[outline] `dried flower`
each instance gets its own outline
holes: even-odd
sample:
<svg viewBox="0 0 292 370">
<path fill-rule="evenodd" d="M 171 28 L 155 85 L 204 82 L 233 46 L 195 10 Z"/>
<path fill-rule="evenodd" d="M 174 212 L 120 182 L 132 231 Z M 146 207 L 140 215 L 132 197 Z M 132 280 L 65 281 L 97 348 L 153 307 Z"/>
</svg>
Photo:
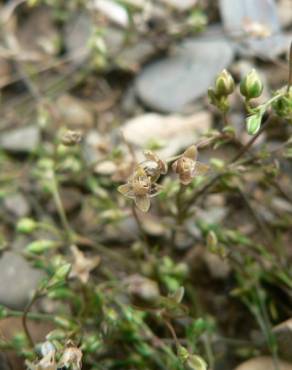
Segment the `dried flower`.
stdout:
<svg viewBox="0 0 292 370">
<path fill-rule="evenodd" d="M 173 163 L 172 167 L 175 173 L 179 175 L 180 182 L 184 185 L 188 185 L 192 180 L 195 176 L 204 174 L 208 172 L 210 166 L 197 161 L 198 152 L 196 146 L 192 145 L 186 150 L 178 160 Z"/>
<path fill-rule="evenodd" d="M 71 130 L 67 130 L 63 135 L 61 138 L 61 143 L 65 146 L 73 146 L 81 142 L 82 137 L 82 133 L 79 131 Z"/>
<path fill-rule="evenodd" d="M 122 185 L 118 187 L 118 191 L 125 196 L 129 198 L 134 200 L 137 207 L 143 212 L 147 212 L 150 207 L 150 198 L 158 194 L 158 190 L 159 186 L 157 184 L 153 183 L 150 176 L 148 176 L 142 165 L 137 165 L 135 169 L 133 174 L 128 178 L 127 184 Z"/>
<path fill-rule="evenodd" d="M 70 277 L 77 277 L 83 284 L 87 283 L 89 279 L 90 273 L 93 270 L 98 266 L 100 262 L 100 258 L 99 256 L 95 256 L 90 258 L 86 258 L 84 254 L 74 245 L 70 248 L 73 255 L 74 261 L 72 265 L 72 269 L 70 275 Z"/>
<path fill-rule="evenodd" d="M 77 347 L 71 342 L 71 341 L 67 343 L 67 347 L 64 352 L 62 356 L 58 365 L 59 368 L 63 368 L 63 367 L 74 370 L 80 370 L 82 365 L 82 351 Z"/>
<path fill-rule="evenodd" d="M 31 363 L 27 361 L 26 364 L 28 369 L 31 370 L 57 370 L 57 364 L 55 358 L 55 352 L 56 351 L 52 350 L 44 356 L 42 358 L 38 363 Z"/>
<path fill-rule="evenodd" d="M 168 169 L 166 162 L 160 159 L 157 154 L 149 150 L 144 150 L 144 155 L 146 159 L 147 160 L 139 164 L 144 170 L 146 173 L 146 175 L 150 177 L 153 182 L 157 181 L 161 174 L 166 174 Z"/>
</svg>

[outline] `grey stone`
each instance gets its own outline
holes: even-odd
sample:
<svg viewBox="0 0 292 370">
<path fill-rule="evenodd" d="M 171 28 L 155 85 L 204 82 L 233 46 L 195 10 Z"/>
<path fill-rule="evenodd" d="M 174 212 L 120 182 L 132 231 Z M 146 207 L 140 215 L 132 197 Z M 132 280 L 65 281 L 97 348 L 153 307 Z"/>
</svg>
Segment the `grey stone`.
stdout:
<svg viewBox="0 0 292 370">
<path fill-rule="evenodd" d="M 273 328 L 273 332 L 275 335 L 277 342 L 278 349 L 279 355 L 281 358 L 287 361 L 292 362 L 292 355 L 291 351 L 292 345 L 292 318 L 291 318 L 287 320 L 278 325 Z"/>
<path fill-rule="evenodd" d="M 151 63 L 142 70 L 141 74 L 137 76 L 135 83 L 137 93 L 139 97 L 145 105 L 155 110 L 163 112 L 178 112 L 183 111 L 186 106 L 202 96 L 207 94 L 208 87 L 213 84 L 216 75 L 230 64 L 233 58 L 233 47 L 225 40 L 198 38 L 196 39 L 189 39 L 178 45 L 173 54 L 167 57 Z"/>
<path fill-rule="evenodd" d="M 88 47 L 88 41 L 92 31 L 92 23 L 90 18 L 88 14 L 84 13 L 80 13 L 78 14 L 74 14 L 70 19 L 65 25 L 65 30 L 64 39 L 68 57 L 70 58 L 73 65 L 77 65 L 83 63 L 90 53 L 90 49 Z"/>
<path fill-rule="evenodd" d="M 282 53 L 288 50 L 289 40 L 282 32 L 280 22 L 278 16 L 276 3 L 272 0 L 244 0 L 238 1 L 220 0 L 220 10 L 223 21 L 224 28 L 227 33 L 236 40 L 236 45 L 243 54 L 260 56 L 266 58 L 273 58 Z M 262 28 L 263 32 L 267 31 L 267 36 L 261 34 L 260 28 Z M 260 33 L 257 35 L 257 30 Z"/>
<path fill-rule="evenodd" d="M 40 142 L 40 129 L 36 126 L 29 126 L 7 131 L 3 133 L 0 137 L 0 148 L 12 152 L 21 152 L 30 153 L 36 150 Z"/>
<path fill-rule="evenodd" d="M 43 275 L 42 271 L 32 268 L 30 264 L 21 256 L 13 252 L 8 251 L 3 254 L 0 259 L 0 303 L 14 309 L 22 309 L 26 304 L 31 294 L 38 284 Z"/>
<path fill-rule="evenodd" d="M 60 122 L 65 126 L 71 129 L 86 129 L 91 128 L 94 124 L 94 115 L 89 107 L 83 100 L 67 94 L 61 96 L 57 99 L 56 104 L 60 118 Z"/>
<path fill-rule="evenodd" d="M 30 207 L 28 202 L 24 195 L 20 193 L 14 193 L 7 195 L 4 199 L 4 205 L 5 207 L 9 212 L 17 217 L 22 217 L 27 216 L 30 212 Z"/>
</svg>

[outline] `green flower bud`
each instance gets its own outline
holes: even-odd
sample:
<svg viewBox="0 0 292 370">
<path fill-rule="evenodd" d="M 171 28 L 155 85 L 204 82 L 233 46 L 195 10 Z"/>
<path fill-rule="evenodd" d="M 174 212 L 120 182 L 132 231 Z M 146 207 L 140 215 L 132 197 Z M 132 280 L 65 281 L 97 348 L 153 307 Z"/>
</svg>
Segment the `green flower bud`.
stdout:
<svg viewBox="0 0 292 370">
<path fill-rule="evenodd" d="M 37 222 L 30 218 L 23 218 L 19 220 L 16 227 L 17 231 L 22 233 L 29 234 L 33 232 L 37 227 Z"/>
<path fill-rule="evenodd" d="M 39 240 L 32 242 L 26 246 L 26 250 L 28 253 L 37 254 L 41 254 L 52 248 L 56 247 L 56 243 L 55 241 L 43 239 L 44 240 Z"/>
<path fill-rule="evenodd" d="M 210 230 L 207 236 L 207 246 L 210 251 L 213 252 L 215 251 L 218 245 L 218 240 L 217 236 L 213 230 Z"/>
<path fill-rule="evenodd" d="M 235 84 L 233 78 L 230 73 L 226 70 L 224 69 L 217 77 L 215 83 L 215 94 L 218 96 L 227 96 L 233 93 L 235 88 Z"/>
<path fill-rule="evenodd" d="M 254 114 L 248 117 L 246 121 L 246 125 L 247 131 L 249 135 L 254 135 L 260 130 L 262 117 L 261 115 L 257 113 L 258 114 Z"/>
<path fill-rule="evenodd" d="M 287 120 L 292 122 L 292 88 L 290 88 L 288 92 L 286 94 L 279 96 L 279 97 L 272 105 L 273 108 L 276 114 L 280 117 L 287 119 Z M 283 93 L 282 91 L 278 91 L 277 93 Z"/>
<path fill-rule="evenodd" d="M 50 280 L 49 286 L 53 286 L 54 285 L 62 282 L 66 279 L 69 274 L 71 270 L 71 265 L 70 263 L 66 263 L 59 267 L 58 267 L 53 276 Z"/>
<path fill-rule="evenodd" d="M 191 354 L 188 351 L 185 347 L 179 345 L 178 350 L 178 356 L 180 360 L 184 365 L 186 369 L 191 370 L 207 370 L 207 365 L 203 358 L 197 355 Z"/>
<path fill-rule="evenodd" d="M 263 90 L 263 84 L 257 72 L 253 69 L 243 78 L 240 84 L 240 91 L 241 93 L 245 98 L 249 100 L 249 99 L 256 98 L 260 96 Z"/>
</svg>

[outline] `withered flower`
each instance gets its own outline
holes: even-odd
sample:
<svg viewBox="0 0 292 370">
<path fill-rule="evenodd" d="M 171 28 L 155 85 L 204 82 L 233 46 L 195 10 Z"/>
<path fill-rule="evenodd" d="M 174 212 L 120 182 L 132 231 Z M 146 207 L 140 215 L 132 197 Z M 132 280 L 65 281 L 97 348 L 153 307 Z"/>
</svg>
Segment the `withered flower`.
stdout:
<svg viewBox="0 0 292 370">
<path fill-rule="evenodd" d="M 64 352 L 60 360 L 59 365 L 58 363 L 59 368 L 63 368 L 63 367 L 74 370 L 80 370 L 82 365 L 82 351 L 77 347 L 71 341 L 67 343 L 67 347 Z"/>
<path fill-rule="evenodd" d="M 172 167 L 173 171 L 179 175 L 180 182 L 184 185 L 188 185 L 192 180 L 195 176 L 204 174 L 208 172 L 210 166 L 197 161 L 198 152 L 196 146 L 192 145 L 186 150 L 178 160 L 173 163 Z"/>
<path fill-rule="evenodd" d="M 61 143 L 65 146 L 73 146 L 80 143 L 82 139 L 82 135 L 81 131 L 73 130 L 67 130 L 63 135 L 61 138 Z"/>
<path fill-rule="evenodd" d="M 77 277 L 83 284 L 87 283 L 89 279 L 90 273 L 93 270 L 99 265 L 100 261 L 100 257 L 98 256 L 93 257 L 89 258 L 85 257 L 84 253 L 83 253 L 74 245 L 70 247 L 74 260 L 74 261 L 72 265 L 72 269 L 70 275 L 70 277 Z"/>
<path fill-rule="evenodd" d="M 31 370 L 57 370 L 57 364 L 55 358 L 55 351 L 51 351 L 44 356 L 42 358 L 38 363 L 30 363 L 28 360 L 26 363 L 28 369 Z"/>
<path fill-rule="evenodd" d="M 166 174 L 168 169 L 167 163 L 159 158 L 157 154 L 156 154 L 150 150 L 144 150 L 144 155 L 146 159 L 144 162 L 140 163 L 140 165 L 144 170 L 146 172 L 147 176 L 149 176 L 153 182 L 157 181 L 161 174 Z"/>
<path fill-rule="evenodd" d="M 147 173 L 143 167 L 143 166 L 139 164 L 136 167 L 133 174 L 129 177 L 127 183 L 118 187 L 118 191 L 125 196 L 129 198 L 134 200 L 137 207 L 143 212 L 147 212 L 150 207 L 150 198 L 158 194 L 159 185 L 152 182 L 151 177 L 147 175 Z"/>
</svg>

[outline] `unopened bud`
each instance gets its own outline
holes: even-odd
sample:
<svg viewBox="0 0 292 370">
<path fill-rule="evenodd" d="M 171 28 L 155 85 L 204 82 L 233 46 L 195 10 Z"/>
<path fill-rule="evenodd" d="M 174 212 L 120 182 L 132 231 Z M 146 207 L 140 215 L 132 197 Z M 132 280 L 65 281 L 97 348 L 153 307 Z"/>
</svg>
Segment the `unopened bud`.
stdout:
<svg viewBox="0 0 292 370">
<path fill-rule="evenodd" d="M 217 77 L 215 83 L 215 94 L 218 96 L 227 96 L 233 93 L 233 92 L 235 88 L 235 84 L 233 78 L 230 73 L 226 70 L 224 69 Z"/>
<path fill-rule="evenodd" d="M 207 236 L 207 246 L 208 248 L 211 252 L 215 250 L 218 244 L 218 240 L 217 236 L 213 230 L 209 231 L 209 232 Z"/>
<path fill-rule="evenodd" d="M 247 99 L 250 100 L 248 99 L 256 98 L 260 96 L 263 90 L 263 84 L 257 72 L 253 69 L 243 78 L 240 84 L 240 91 L 243 96 Z"/>
<path fill-rule="evenodd" d="M 247 131 L 249 135 L 255 135 L 259 130 L 261 126 L 261 124 L 262 116 L 258 114 L 254 114 L 250 116 L 249 116 L 246 121 L 246 125 Z"/>
<path fill-rule="evenodd" d="M 66 263 L 59 267 L 58 267 L 50 281 L 50 284 L 48 285 L 52 286 L 58 283 L 60 283 L 62 282 L 66 279 L 70 272 L 71 268 L 71 264 L 70 263 Z"/>
<path fill-rule="evenodd" d="M 287 93 L 283 95 L 282 90 L 276 93 L 282 93 L 279 97 L 272 105 L 273 108 L 276 114 L 280 117 L 287 119 L 288 121 L 292 121 L 292 89 L 291 87 Z"/>
<path fill-rule="evenodd" d="M 29 234 L 34 231 L 37 227 L 37 223 L 33 219 L 29 218 L 23 218 L 19 220 L 16 227 L 17 231 L 22 233 Z"/>
<path fill-rule="evenodd" d="M 47 240 L 43 239 L 44 240 L 39 240 L 32 242 L 26 246 L 26 251 L 33 254 L 41 254 L 52 248 L 56 247 L 56 242 L 55 242 L 51 240 Z"/>
</svg>

